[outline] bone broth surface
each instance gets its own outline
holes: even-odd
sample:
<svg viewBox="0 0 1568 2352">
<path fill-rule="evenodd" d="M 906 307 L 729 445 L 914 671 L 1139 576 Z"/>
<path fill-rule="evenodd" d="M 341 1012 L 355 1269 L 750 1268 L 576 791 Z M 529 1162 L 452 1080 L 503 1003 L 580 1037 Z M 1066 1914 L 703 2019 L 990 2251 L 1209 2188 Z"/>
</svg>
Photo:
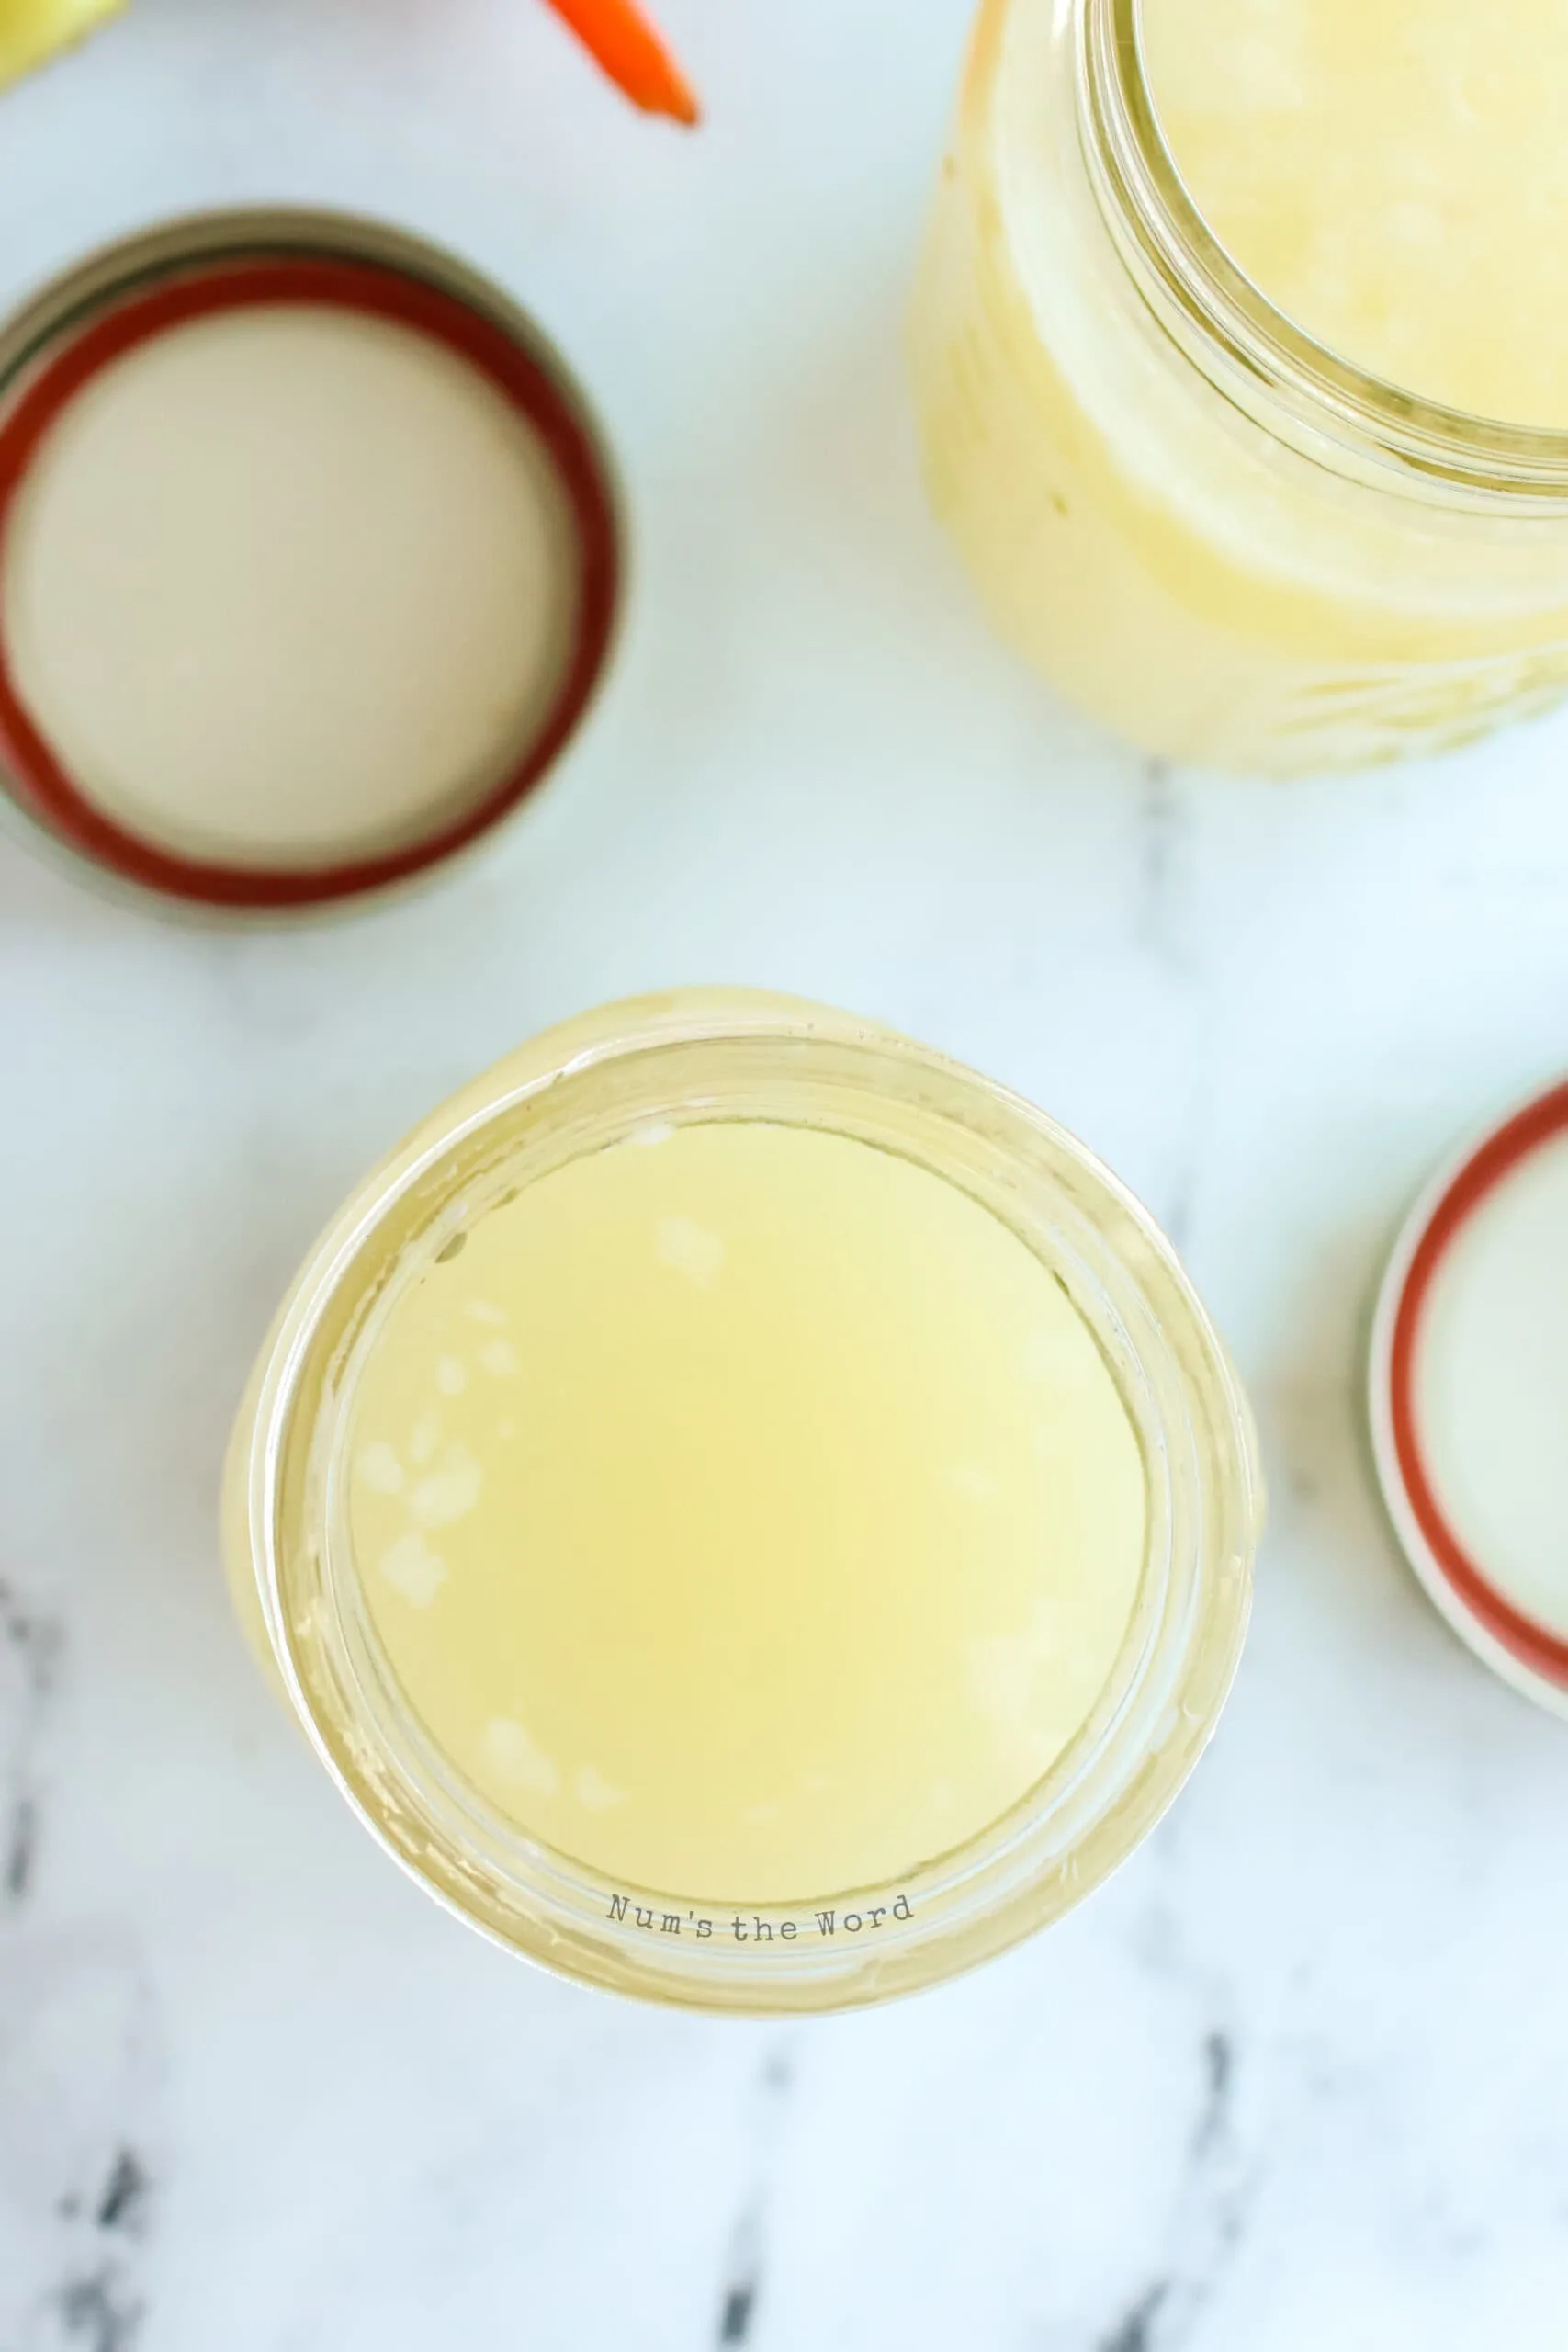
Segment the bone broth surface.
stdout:
<svg viewBox="0 0 1568 2352">
<path fill-rule="evenodd" d="M 513 1825 L 631 1886 L 757 1902 L 887 1883 L 997 1821 L 1064 1751 L 1104 1690 L 1128 1630 L 1146 1540 L 1144 1466 L 1132 1424 L 1108 1366 L 1055 1276 L 1010 1230 L 958 1188 L 892 1153 L 816 1129 L 745 1120 L 658 1128 L 544 1175 L 483 1216 L 390 1306 L 360 1370 L 347 1445 L 348 1528 L 371 1623 L 411 1708 L 462 1777 Z"/>
<path fill-rule="evenodd" d="M 1213 233 L 1272 303 L 1329 349 L 1397 387 L 1470 413 L 1524 424 L 1568 427 L 1568 307 L 1562 300 L 1562 255 L 1568 248 L 1568 0 L 1144 0 L 1143 27 L 1149 76 L 1162 127 L 1190 194 Z"/>
</svg>

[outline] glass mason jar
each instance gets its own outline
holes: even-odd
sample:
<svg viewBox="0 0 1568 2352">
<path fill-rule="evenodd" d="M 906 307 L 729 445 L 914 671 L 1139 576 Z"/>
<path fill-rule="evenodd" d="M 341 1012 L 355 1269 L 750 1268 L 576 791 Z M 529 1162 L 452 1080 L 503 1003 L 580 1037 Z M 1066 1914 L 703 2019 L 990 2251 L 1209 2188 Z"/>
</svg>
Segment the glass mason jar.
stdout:
<svg viewBox="0 0 1568 2352">
<path fill-rule="evenodd" d="M 1067 1134 L 1014 1095 L 920 1046 L 839 1012 L 751 992 L 704 989 L 607 1007 L 527 1044 L 433 1114 L 355 1193 L 308 1258 L 264 1347 L 232 1437 L 223 1512 L 233 1597 L 254 1649 L 333 1781 L 382 1846 L 451 1911 L 518 1952 L 590 1983 L 671 2003 L 752 2013 L 825 2009 L 877 2000 L 933 1983 L 995 1952 L 1066 1911 L 1133 1849 L 1174 1797 L 1213 1730 L 1242 1645 L 1261 1504 L 1251 1419 L 1224 1351 L 1168 1243 L 1127 1191 Z M 894 1887 L 780 1889 L 780 1905 L 745 1903 L 775 1930 L 771 1940 L 659 1932 L 695 1904 L 723 1914 L 725 1889 L 620 1887 L 505 1820 L 435 1746 L 406 1701 L 376 1634 L 353 1555 L 344 1487 L 356 1385 L 388 1315 L 412 1284 L 493 1205 L 553 1169 L 661 1125 L 750 1119 L 829 1131 L 898 1154 L 982 1203 L 1052 1269 L 1099 1346 L 1134 1429 L 1146 1487 L 1145 1551 L 1128 1630 L 1110 1679 L 1077 1736 L 1021 1803 L 959 1849 L 934 1856 Z M 819 1932 L 823 1907 L 842 1932 Z"/>
<path fill-rule="evenodd" d="M 1568 434 L 1501 425 L 1422 401 L 1350 367 L 1292 326 L 1233 265 L 1190 201 L 1160 131 L 1141 54 L 1141 0 L 983 0 L 916 294 L 911 333 L 914 379 L 929 490 L 999 627 L 1066 696 L 1154 754 L 1284 775 L 1435 751 L 1551 702 L 1568 686 Z"/>
</svg>

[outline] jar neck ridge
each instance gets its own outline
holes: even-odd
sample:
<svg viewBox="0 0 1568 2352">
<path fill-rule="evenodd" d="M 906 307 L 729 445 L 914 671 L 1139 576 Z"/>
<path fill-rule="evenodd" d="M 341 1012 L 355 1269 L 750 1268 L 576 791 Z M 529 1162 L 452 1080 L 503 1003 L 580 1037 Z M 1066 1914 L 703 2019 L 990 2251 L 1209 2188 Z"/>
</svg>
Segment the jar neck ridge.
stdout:
<svg viewBox="0 0 1568 2352">
<path fill-rule="evenodd" d="M 1168 338 L 1223 396 L 1268 433 L 1334 471 L 1387 481 L 1391 472 L 1403 476 L 1406 489 L 1470 506 L 1561 513 L 1568 502 L 1568 432 L 1509 425 L 1429 402 L 1364 372 L 1314 340 L 1269 302 L 1215 238 L 1189 195 L 1159 125 L 1143 52 L 1141 0 L 1065 0 L 1072 11 L 1078 119 L 1085 164 L 1104 224 L 1143 302 Z"/>
</svg>

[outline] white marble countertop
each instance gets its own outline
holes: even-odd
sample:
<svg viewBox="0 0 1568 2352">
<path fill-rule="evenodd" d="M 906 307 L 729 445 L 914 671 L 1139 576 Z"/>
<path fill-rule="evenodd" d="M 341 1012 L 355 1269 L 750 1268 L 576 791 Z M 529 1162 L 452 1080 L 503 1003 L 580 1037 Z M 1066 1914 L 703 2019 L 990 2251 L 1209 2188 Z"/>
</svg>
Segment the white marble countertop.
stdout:
<svg viewBox="0 0 1568 2352">
<path fill-rule="evenodd" d="M 1393 1221 L 1433 1158 L 1478 1115 L 1568 1062 L 1568 722 L 1407 772 L 1276 789 L 1155 772 L 1062 711 L 990 639 L 919 497 L 899 355 L 900 306 L 960 50 L 967 0 L 665 0 L 664 15 L 712 107 L 695 141 L 635 118 L 602 91 L 534 0 L 136 0 L 121 25 L 0 102 L 0 296 L 7 299 L 97 238 L 175 208 L 273 197 L 385 210 L 463 248 L 537 309 L 600 399 L 627 468 L 639 553 L 630 626 L 607 698 L 553 790 L 472 869 L 404 909 L 296 936 L 196 934 L 107 905 L 0 847 L 0 2352 L 1452 2352 L 1562 2342 L 1568 2282 L 1568 1732 L 1492 1682 L 1438 1623 L 1393 1550 L 1368 1478 L 1357 1395 L 1361 1316 Z M 1255 1393 L 1274 1493 L 1250 1650 L 1218 1742 L 1161 1834 L 1069 1922 L 967 1981 L 886 2012 L 781 2030 L 648 2013 L 526 1972 L 441 1917 L 364 1838 L 268 1699 L 229 1618 L 214 1551 L 214 1481 L 245 1363 L 304 1244 L 360 1169 L 449 1087 L 534 1027 L 611 994 L 692 978 L 758 981 L 880 1012 L 1021 1086 L 1092 1141 L 1176 1231 Z"/>
</svg>

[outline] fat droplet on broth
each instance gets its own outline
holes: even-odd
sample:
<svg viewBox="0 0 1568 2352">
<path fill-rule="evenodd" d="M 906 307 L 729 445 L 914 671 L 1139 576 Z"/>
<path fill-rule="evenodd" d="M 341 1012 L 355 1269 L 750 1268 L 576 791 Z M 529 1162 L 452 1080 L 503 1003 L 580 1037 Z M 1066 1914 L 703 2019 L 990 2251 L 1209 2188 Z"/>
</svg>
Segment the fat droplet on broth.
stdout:
<svg viewBox="0 0 1568 2352">
<path fill-rule="evenodd" d="M 703 1289 L 712 1288 L 725 1264 L 726 1249 L 723 1238 L 686 1216 L 668 1216 L 659 1221 L 655 1246 L 660 1262 L 684 1276 Z"/>
<path fill-rule="evenodd" d="M 479 1463 L 468 1450 L 457 1444 L 447 1447 L 440 1466 L 414 1487 L 407 1498 L 410 1513 L 418 1523 L 430 1529 L 453 1522 L 470 1513 L 479 1501 L 484 1482 Z"/>
<path fill-rule="evenodd" d="M 536 1746 L 525 1727 L 513 1716 L 492 1717 L 486 1724 L 483 1739 L 486 1760 L 498 1776 L 521 1788 L 543 1796 L 556 1795 L 559 1786 L 559 1774 L 552 1759 Z"/>
<path fill-rule="evenodd" d="M 355 1463 L 356 1474 L 371 1491 L 383 1496 L 394 1496 L 402 1491 L 406 1482 L 405 1474 L 395 1449 L 389 1442 L 382 1441 L 368 1443 L 361 1449 Z"/>
<path fill-rule="evenodd" d="M 434 1602 L 448 1574 L 446 1562 L 429 1547 L 422 1532 L 414 1529 L 398 1540 L 381 1556 L 378 1568 L 382 1577 L 415 1609 L 428 1609 Z"/>
<path fill-rule="evenodd" d="M 591 1812 L 606 1810 L 626 1802 L 626 1792 L 612 1784 L 592 1766 L 584 1766 L 577 1773 L 574 1787 L 579 1804 Z"/>
</svg>

